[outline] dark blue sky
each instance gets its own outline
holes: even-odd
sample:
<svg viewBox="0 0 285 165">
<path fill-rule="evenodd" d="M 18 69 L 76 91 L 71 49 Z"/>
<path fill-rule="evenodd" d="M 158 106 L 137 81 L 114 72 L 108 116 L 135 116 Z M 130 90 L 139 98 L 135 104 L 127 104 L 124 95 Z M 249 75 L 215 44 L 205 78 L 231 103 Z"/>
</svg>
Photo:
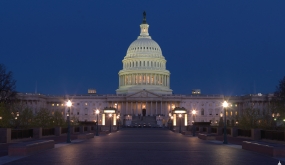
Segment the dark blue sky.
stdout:
<svg viewBox="0 0 285 165">
<path fill-rule="evenodd" d="M 86 94 L 88 88 L 96 88 L 99 94 L 113 94 L 118 86 L 118 73 L 122 66 L 122 62 L 128 47 L 139 35 L 143 11 L 147 11 L 147 21 L 150 26 L 149 32 L 152 37 L 160 46 L 167 61 L 167 68 L 171 73 L 171 87 L 175 94 L 190 94 L 192 89 L 199 88 L 203 94 L 226 94 L 239 95 L 251 93 L 268 93 L 273 92 L 280 79 L 284 77 L 285 67 L 285 1 L 265 1 L 259 0 L 245 1 L 179 1 L 175 3 L 171 1 L 105 1 L 101 2 L 93 1 L 41 1 L 1 0 L 0 5 L 0 63 L 6 64 L 7 69 L 12 71 L 17 82 L 17 91 L 22 92 L 34 92 L 37 81 L 37 91 L 41 93 L 58 95 L 67 94 Z"/>
</svg>

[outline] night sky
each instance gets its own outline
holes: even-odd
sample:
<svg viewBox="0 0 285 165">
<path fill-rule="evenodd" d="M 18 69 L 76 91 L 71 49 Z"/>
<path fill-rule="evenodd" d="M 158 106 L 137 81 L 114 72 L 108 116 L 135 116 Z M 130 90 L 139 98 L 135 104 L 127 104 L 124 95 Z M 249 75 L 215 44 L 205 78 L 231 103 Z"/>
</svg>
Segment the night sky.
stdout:
<svg viewBox="0 0 285 165">
<path fill-rule="evenodd" d="M 17 82 L 17 91 L 34 93 L 36 89 L 38 93 L 53 95 L 76 94 L 86 94 L 88 88 L 95 88 L 99 94 L 114 94 L 118 86 L 118 73 L 122 68 L 122 62 L 128 47 L 139 36 L 143 10 L 147 12 L 147 21 L 150 26 L 149 31 L 152 38 L 160 45 L 163 54 L 167 61 L 166 67 L 171 73 L 170 84 L 174 94 L 190 94 L 192 89 L 201 89 L 202 94 L 213 94 L 242 95 L 252 93 L 270 93 L 274 92 L 278 83 L 285 75 L 285 1 L 252 0 L 234 1 L 205 1 L 165 1 L 132 1 L 128 0 L 122 1 L 71 1 L 57 0 L 40 1 L 32 0 L 26 1 L 0 0 L 0 63 L 4 64 L 8 70 L 12 71 Z"/>
</svg>

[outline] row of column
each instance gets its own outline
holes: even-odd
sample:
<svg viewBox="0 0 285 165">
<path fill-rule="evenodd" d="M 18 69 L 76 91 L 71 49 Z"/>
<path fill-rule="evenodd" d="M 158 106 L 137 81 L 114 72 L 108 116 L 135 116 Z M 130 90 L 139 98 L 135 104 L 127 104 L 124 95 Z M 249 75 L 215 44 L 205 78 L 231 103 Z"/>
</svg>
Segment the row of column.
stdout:
<svg viewBox="0 0 285 165">
<path fill-rule="evenodd" d="M 121 75 L 119 79 L 119 84 L 120 86 L 131 85 L 155 85 L 170 86 L 169 76 L 168 75 L 158 74 L 144 73 L 140 73 L 142 74 L 131 74 Z"/>
<path fill-rule="evenodd" d="M 135 101 L 131 102 L 109 102 L 108 105 L 109 107 L 112 106 L 117 108 L 121 115 L 136 115 L 142 114 L 142 109 L 146 109 L 146 115 L 162 114 L 167 115 L 169 114 L 169 111 L 173 110 L 174 107 L 180 106 L 180 103 L 178 102 L 158 101 Z"/>
</svg>

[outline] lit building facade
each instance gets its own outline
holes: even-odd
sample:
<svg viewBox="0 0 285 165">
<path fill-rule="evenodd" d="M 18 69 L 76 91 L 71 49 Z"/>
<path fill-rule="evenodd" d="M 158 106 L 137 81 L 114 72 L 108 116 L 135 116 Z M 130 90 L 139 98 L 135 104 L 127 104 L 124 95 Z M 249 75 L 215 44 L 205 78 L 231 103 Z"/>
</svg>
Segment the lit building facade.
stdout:
<svg viewBox="0 0 285 165">
<path fill-rule="evenodd" d="M 128 47 L 126 55 L 122 62 L 124 67 L 119 72 L 119 87 L 116 91 L 116 94 L 97 95 L 95 89 L 89 90 L 87 95 L 61 96 L 52 96 L 37 94 L 19 93 L 19 99 L 25 104 L 33 109 L 35 113 L 41 108 L 45 108 L 50 110 L 52 114 L 56 111 L 60 111 L 65 115 L 67 111 L 65 104 L 68 99 L 72 100 L 71 115 L 79 119 L 79 121 L 86 121 L 91 122 L 96 120 L 95 109 L 100 110 L 99 124 L 105 125 L 106 117 L 102 110 L 106 107 L 113 107 L 117 109 L 116 115 L 119 115 L 120 120 L 126 125 L 131 124 L 139 116 L 143 116 L 151 118 L 159 125 L 165 124 L 169 121 L 171 116 L 174 116 L 173 124 L 176 125 L 177 116 L 171 114 L 174 107 L 184 107 L 186 110 L 186 114 L 183 114 L 183 125 L 190 125 L 194 122 L 210 122 L 217 124 L 223 111 L 222 103 L 226 100 L 230 103 L 227 116 L 228 122 L 234 124 L 236 121 L 236 116 L 242 113 L 243 109 L 249 107 L 258 108 L 261 112 L 269 109 L 271 95 L 254 95 L 227 97 L 223 95 L 203 95 L 199 89 L 193 90 L 192 94 L 186 95 L 173 95 L 170 86 L 170 73 L 166 68 L 166 60 L 159 45 L 152 39 L 148 32 L 149 26 L 146 21 L 146 16 L 144 12 L 143 22 L 140 26 L 141 32 L 137 39 Z M 114 125 L 116 125 L 116 118 L 114 115 Z M 195 110 L 196 114 L 191 113 Z"/>
</svg>

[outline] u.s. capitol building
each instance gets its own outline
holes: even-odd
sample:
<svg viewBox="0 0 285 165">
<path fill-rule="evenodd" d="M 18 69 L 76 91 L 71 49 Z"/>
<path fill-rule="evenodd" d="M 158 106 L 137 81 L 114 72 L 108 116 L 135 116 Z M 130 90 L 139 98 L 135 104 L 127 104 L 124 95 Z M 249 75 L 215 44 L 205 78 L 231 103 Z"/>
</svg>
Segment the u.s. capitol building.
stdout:
<svg viewBox="0 0 285 165">
<path fill-rule="evenodd" d="M 71 115 L 79 119 L 79 121 L 96 121 L 95 109 L 100 110 L 99 120 L 99 124 L 105 125 L 108 117 L 102 110 L 106 107 L 112 107 L 116 109 L 116 113 L 112 116 L 115 125 L 116 116 L 126 124 L 133 124 L 141 115 L 151 119 L 159 125 L 165 124 L 172 116 L 174 125 L 176 125 L 176 117 L 171 111 L 176 107 L 185 108 L 187 113 L 182 115 L 184 125 L 191 125 L 193 121 L 218 123 L 220 116 L 224 113 L 222 103 L 226 100 L 230 103 L 227 114 L 228 122 L 232 124 L 237 124 L 236 115 L 239 115 L 243 109 L 250 106 L 261 110 L 268 109 L 269 95 L 251 95 L 226 97 L 223 95 L 205 95 L 200 93 L 200 90 L 193 90 L 192 94 L 186 95 L 182 95 L 172 94 L 172 90 L 170 87 L 170 73 L 167 69 L 166 60 L 158 43 L 153 40 L 149 34 L 149 25 L 147 24 L 145 12 L 144 14 L 143 21 L 140 27 L 140 34 L 136 40 L 131 43 L 123 60 L 123 68 L 119 72 L 119 87 L 116 91 L 116 94 L 97 95 L 95 90 L 91 90 L 85 95 L 50 96 L 39 94 L 20 93 L 19 98 L 36 112 L 41 108 L 47 108 L 52 114 L 56 111 L 61 111 L 63 115 L 67 113 L 66 102 L 69 98 L 72 102 L 72 106 L 70 112 Z"/>
</svg>

